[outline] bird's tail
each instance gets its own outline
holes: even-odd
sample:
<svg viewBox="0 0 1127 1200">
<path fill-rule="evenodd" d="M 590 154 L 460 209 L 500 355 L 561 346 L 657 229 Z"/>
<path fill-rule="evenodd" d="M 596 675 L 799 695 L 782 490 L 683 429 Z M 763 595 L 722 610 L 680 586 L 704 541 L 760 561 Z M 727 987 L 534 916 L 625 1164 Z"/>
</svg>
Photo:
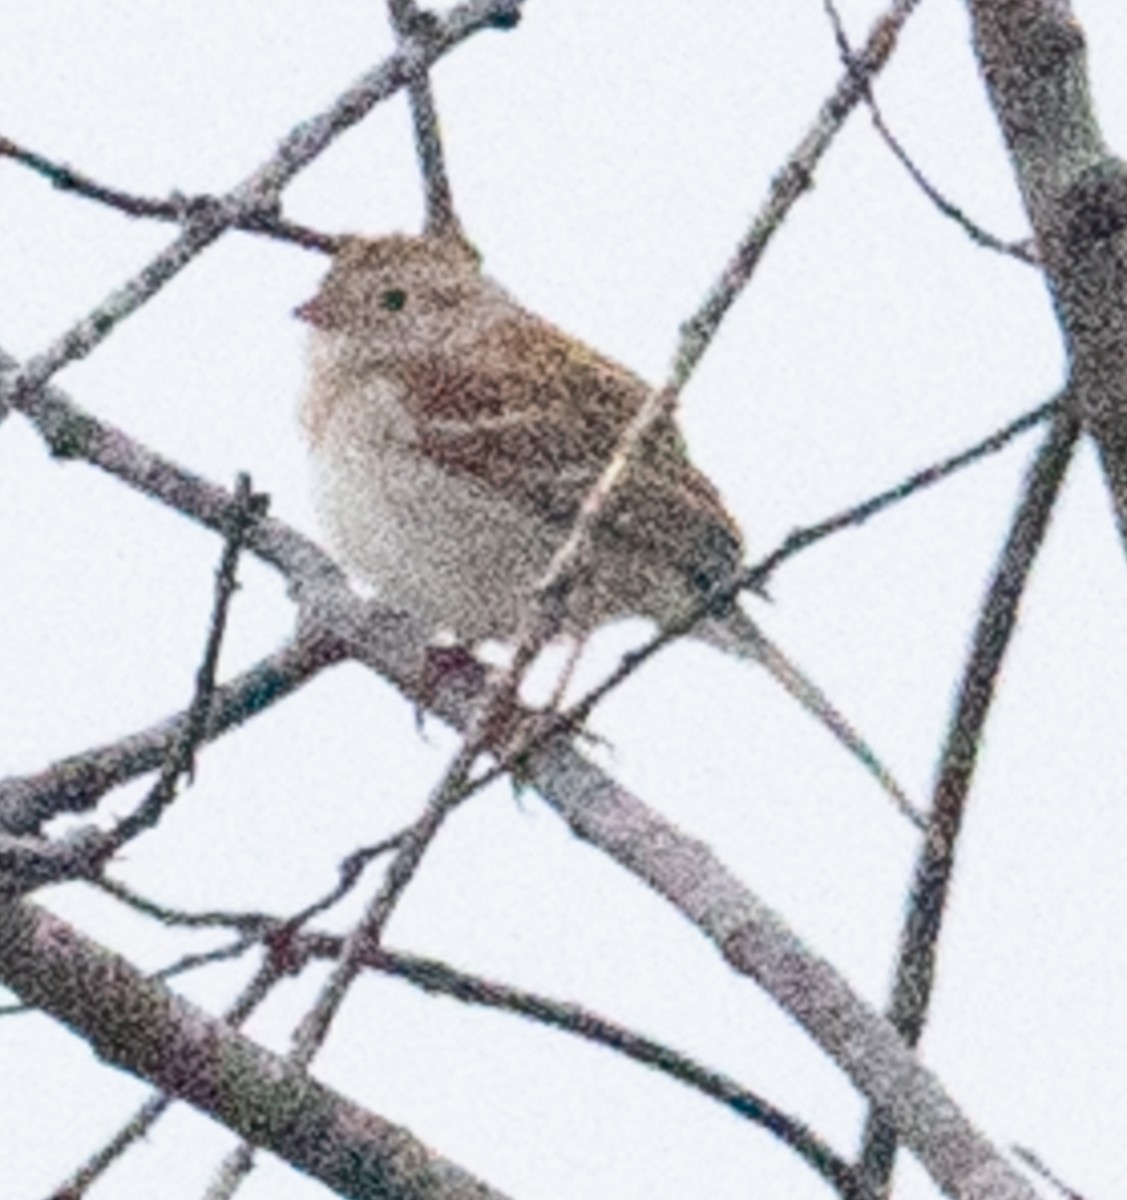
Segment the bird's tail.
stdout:
<svg viewBox="0 0 1127 1200">
<path fill-rule="evenodd" d="M 734 656 L 758 662 L 863 764 L 890 796 L 900 811 L 919 827 L 924 827 L 925 819 L 867 743 L 815 683 L 800 670 L 758 627 L 738 606 L 721 618 L 707 618 L 694 628 L 693 635 Z"/>
</svg>

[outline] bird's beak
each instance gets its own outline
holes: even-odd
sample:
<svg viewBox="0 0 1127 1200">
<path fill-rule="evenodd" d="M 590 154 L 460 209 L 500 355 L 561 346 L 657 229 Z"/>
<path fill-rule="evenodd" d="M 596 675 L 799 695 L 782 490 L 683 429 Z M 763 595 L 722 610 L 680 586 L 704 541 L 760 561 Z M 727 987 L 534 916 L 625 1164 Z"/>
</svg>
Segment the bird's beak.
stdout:
<svg viewBox="0 0 1127 1200">
<path fill-rule="evenodd" d="M 298 318 L 315 326 L 324 325 L 324 308 L 323 303 L 319 303 L 319 296 L 315 296 L 293 309 L 293 315 Z"/>
</svg>

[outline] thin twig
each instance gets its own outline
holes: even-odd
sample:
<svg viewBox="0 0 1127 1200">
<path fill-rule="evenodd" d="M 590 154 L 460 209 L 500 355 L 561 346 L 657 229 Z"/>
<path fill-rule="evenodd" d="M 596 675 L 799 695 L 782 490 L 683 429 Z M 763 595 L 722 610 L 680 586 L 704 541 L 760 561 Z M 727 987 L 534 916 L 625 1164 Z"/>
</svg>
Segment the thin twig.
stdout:
<svg viewBox="0 0 1127 1200">
<path fill-rule="evenodd" d="M 433 91 L 429 75 L 425 69 L 412 78 L 408 88 L 408 96 L 412 117 L 417 155 L 425 193 L 425 229 L 428 234 L 440 235 L 460 233 L 460 224 L 456 215 L 448 174 L 446 170 Z M 398 42 L 416 34 L 434 20 L 433 13 L 420 11 L 414 0 L 388 0 L 387 7 Z"/>
<path fill-rule="evenodd" d="M 736 581 L 696 607 L 687 617 L 658 631 L 643 646 L 624 655 L 613 671 L 566 711 L 540 714 L 535 722 L 524 722 L 525 733 L 501 752 L 496 763 L 474 779 L 473 790 L 479 790 L 504 774 L 522 775 L 524 761 L 554 737 L 574 734 L 583 729 L 597 705 L 664 647 L 685 634 L 710 613 L 714 604 L 731 604 L 742 590 L 762 591 L 775 570 L 793 556 L 837 532 L 860 525 L 883 510 L 935 484 L 962 469 L 1005 447 L 1008 443 L 1061 409 L 1061 399 L 1055 398 L 1030 411 L 970 447 L 917 472 L 891 488 L 818 523 L 793 531 L 778 548 L 742 573 Z M 927 817 L 911 804 L 897 807 L 917 828 L 926 829 Z"/>
<path fill-rule="evenodd" d="M 262 945 L 262 937 L 256 933 L 246 933 L 225 944 L 206 951 L 197 951 L 183 955 L 162 967 L 151 972 L 149 978 L 156 980 L 167 980 L 220 963 L 229 962 L 241 957 L 250 950 Z"/>
<path fill-rule="evenodd" d="M 56 815 L 91 811 L 103 796 L 118 786 L 160 767 L 183 735 L 188 719 L 186 712 L 114 742 L 68 757 L 33 775 L 0 780 L 0 827 L 16 834 L 33 834 Z M 323 637 L 310 637 L 287 644 L 232 681 L 215 688 L 205 739 L 212 741 L 240 725 L 313 679 L 321 670 L 345 657 L 343 648 Z"/>
<path fill-rule="evenodd" d="M 607 1047 L 691 1087 L 725 1105 L 735 1113 L 759 1125 L 792 1149 L 845 1197 L 861 1195 L 854 1169 L 802 1122 L 720 1072 L 710 1070 L 684 1054 L 577 1005 L 558 1001 L 463 972 L 440 962 L 403 953 L 379 949 L 366 964 L 429 992 L 452 997 L 465 1002 L 514 1013 Z"/>
<path fill-rule="evenodd" d="M 118 880 L 104 875 L 98 879 L 90 881 L 91 885 L 137 912 L 171 928 L 204 929 L 234 929 L 246 934 L 259 933 L 275 924 L 276 918 L 267 913 L 257 912 L 211 910 L 194 912 L 166 906 L 138 893 Z"/>
<path fill-rule="evenodd" d="M 189 209 L 218 203 L 217 197 L 199 196 L 188 198 L 178 194 L 166 200 L 157 200 L 100 183 L 84 173 L 23 146 L 0 135 L 0 155 L 28 167 L 50 183 L 54 188 L 92 200 L 128 216 L 182 224 Z M 276 213 L 263 211 L 243 214 L 234 221 L 233 228 L 274 238 L 328 254 L 334 253 L 339 243 L 339 238 L 285 219 Z"/>
<path fill-rule="evenodd" d="M 233 929 L 248 937 L 261 938 L 268 933 L 273 939 L 289 930 L 296 931 L 348 895 L 362 876 L 364 869 L 373 861 L 397 848 L 407 834 L 404 830 L 370 846 L 363 847 L 349 854 L 339 865 L 337 883 L 327 893 L 284 920 L 267 913 L 256 911 L 227 911 L 213 910 L 194 912 L 163 905 L 137 893 L 119 881 L 104 877 L 90 881 L 94 886 L 135 910 L 169 927 L 198 929 L 209 928 Z"/>
<path fill-rule="evenodd" d="M 889 128 L 867 80 L 863 84 L 865 101 L 869 108 L 874 127 L 912 179 L 941 213 L 961 226 L 968 236 L 979 245 L 1016 259 L 1028 265 L 1041 266 L 1040 261 L 1031 238 L 1018 242 L 1005 242 L 976 223 L 961 209 L 942 194 L 924 174 Z M 824 8 L 831 23 L 841 59 L 847 68 L 852 69 L 856 59 L 848 39 L 843 20 L 833 0 L 823 0 Z"/>
<path fill-rule="evenodd" d="M 929 180 L 888 127 L 881 111 L 875 100 L 870 100 L 872 123 L 889 148 L 914 181 L 942 215 L 958 224 L 976 244 L 1038 269 L 1042 265 L 1033 239 L 1029 237 L 1018 241 L 1005 241 L 978 224 L 958 206 L 944 196 Z"/>
<path fill-rule="evenodd" d="M 111 881 L 99 880 L 97 884 L 127 904 L 168 924 L 194 928 L 227 926 L 241 931 L 237 941 L 213 951 L 187 956 L 153 974 L 153 978 L 166 979 L 204 965 L 238 956 L 253 945 L 261 944 L 267 947 L 268 957 L 223 1019 L 234 1028 L 241 1027 L 281 977 L 297 973 L 309 955 L 295 948 L 300 930 L 314 916 L 327 909 L 355 885 L 367 863 L 395 846 L 401 834 L 351 853 L 340 866 L 338 885 L 325 896 L 285 920 L 258 913 L 185 912 L 158 905 Z M 156 1096 L 147 1101 L 126 1126 L 85 1164 L 50 1200 L 76 1200 L 133 1142 L 146 1134 L 171 1103 L 167 1096 Z"/>
<path fill-rule="evenodd" d="M 92 1185 L 119 1159 L 123 1157 L 130 1147 L 146 1135 L 172 1103 L 171 1097 L 161 1094 L 154 1094 L 142 1104 L 134 1116 L 63 1183 L 48 1196 L 46 1200 L 79 1200 L 86 1195 Z"/>
<path fill-rule="evenodd" d="M 196 751 L 206 732 L 213 700 L 218 659 L 231 602 L 237 585 L 235 574 L 247 531 L 267 511 L 268 497 L 252 493 L 249 475 L 239 475 L 236 486 L 236 509 L 230 522 L 220 564 L 216 574 L 215 596 L 203 660 L 197 674 L 195 692 L 180 735 L 162 767 L 158 780 L 140 805 L 130 814 L 118 822 L 110 838 L 114 850 L 158 823 L 164 812 L 174 800 L 181 776 L 193 777 Z"/>
<path fill-rule="evenodd" d="M 606 679 L 559 716 L 554 732 L 582 727 L 597 704 L 664 646 L 687 632 L 710 612 L 714 603 L 727 604 L 735 600 L 741 590 L 761 591 L 780 566 L 798 554 L 830 536 L 850 528 L 858 527 L 885 509 L 937 484 L 958 471 L 1002 449 L 1018 436 L 1061 410 L 1061 399 L 1055 398 L 1032 410 L 968 448 L 912 474 L 899 483 L 826 519 L 792 531 L 777 548 L 741 573 L 735 582 L 720 591 L 717 598 L 703 602 L 681 622 L 657 633 L 644 645 L 626 655 Z"/>
<path fill-rule="evenodd" d="M 526 671 L 545 643 L 558 632 L 567 609 L 567 600 L 608 500 L 653 426 L 674 409 L 681 392 L 712 341 L 724 317 L 750 279 L 770 239 L 800 195 L 810 186 L 813 170 L 847 116 L 862 96 L 862 84 L 888 61 L 899 31 L 919 0 L 895 0 L 887 13 L 876 22 L 859 63 L 848 71 L 821 109 L 812 129 L 804 137 L 774 181 L 769 196 L 697 312 L 682 325 L 668 380 L 660 390 L 651 391 L 623 430 L 603 470 L 585 496 L 567 535 L 555 550 L 544 573 L 522 611 L 510 665 L 482 699 L 481 728 L 489 730 L 513 702 Z M 715 607 L 710 603 L 693 621 L 676 623 L 677 633 L 684 632 Z M 526 753 L 528 739 L 517 747 L 518 756 Z M 464 770 L 467 778 L 473 758 Z"/>
<path fill-rule="evenodd" d="M 409 37 L 392 56 L 359 79 L 323 113 L 299 125 L 283 138 L 276 152 L 248 178 L 217 200 L 188 206 L 181 233 L 143 269 L 61 337 L 0 384 L 0 416 L 7 404 L 33 417 L 41 404 L 41 389 L 61 367 L 92 352 L 114 328 L 143 305 L 230 227 L 246 217 L 275 211 L 283 188 L 338 136 L 469 35 L 487 27 L 509 27 L 525 0 L 466 0 L 427 26 L 426 37 Z"/>
<path fill-rule="evenodd" d="M 464 785 L 479 749 L 468 739 L 430 797 L 421 817 L 402 834 L 395 854 L 380 887 L 346 941 L 338 964 L 312 1007 L 295 1032 L 288 1061 L 304 1067 L 309 1065 L 326 1038 L 331 1024 L 367 956 L 378 949 L 384 928 L 446 818 L 465 796 Z"/>
<path fill-rule="evenodd" d="M 1016 624 L 1018 611 L 1035 557 L 1042 542 L 1081 427 L 1078 419 L 1067 406 L 1060 407 L 1031 468 L 1008 536 L 983 603 L 940 762 L 927 834 L 922 843 L 901 940 L 888 1018 L 911 1048 L 918 1044 L 929 1009 L 942 921 L 955 863 L 957 844 L 977 758 L 1002 663 Z M 870 1110 L 863 1137 L 859 1170 L 874 1195 L 886 1194 L 898 1145 L 895 1129 L 874 1109 Z"/>
<path fill-rule="evenodd" d="M 1054 1187 L 1067 1200 L 1086 1200 L 1085 1196 L 1070 1187 L 1044 1163 L 1042 1159 L 1030 1149 L 1017 1145 L 1011 1147 L 1015 1156 L 1024 1163 L 1039 1176 Z"/>
<path fill-rule="evenodd" d="M 366 957 L 378 948 L 382 930 L 446 817 L 459 797 L 450 789 L 451 799 L 443 803 L 446 792 L 441 786 L 420 819 L 404 833 L 382 884 L 360 920 L 343 944 L 337 964 L 312 1006 L 294 1031 L 286 1063 L 303 1069 L 309 1066 L 327 1037 L 334 1019 L 363 967 Z M 208 1200 L 220 1200 L 231 1195 L 254 1166 L 254 1147 L 244 1140 L 222 1162 L 207 1194 Z M 293 938 L 287 933 L 285 940 L 287 951 L 292 952 Z"/>
<path fill-rule="evenodd" d="M 696 314 L 682 326 L 682 338 L 672 377 L 675 388 L 683 387 L 711 341 L 725 315 L 753 273 L 768 244 L 799 197 L 810 188 L 814 169 L 853 109 L 862 98 L 870 80 L 882 69 L 895 47 L 900 31 L 920 0 L 894 0 L 887 11 L 873 24 L 865 45 L 821 109 L 815 122 L 773 179 L 769 195 L 742 241 Z"/>
<path fill-rule="evenodd" d="M 338 881 L 335 887 L 320 898 L 286 920 L 279 930 L 283 934 L 290 930 L 296 930 L 337 903 L 352 891 L 360 880 L 366 867 L 377 858 L 399 850 L 412 833 L 409 828 L 388 837 L 373 845 L 361 848 L 348 855 L 338 868 Z"/>
<path fill-rule="evenodd" d="M 37 838 L 0 838 L 0 864 L 5 872 L 4 893 L 9 896 L 28 891 L 44 884 L 70 878 L 88 878 L 97 874 L 108 860 L 133 838 L 156 825 L 175 797 L 180 778 L 194 773 L 194 754 L 207 729 L 215 687 L 215 673 L 230 603 L 236 586 L 235 569 L 247 529 L 265 512 L 267 498 L 251 493 L 249 476 L 241 475 L 236 488 L 236 507 L 230 523 L 221 563 L 216 575 L 215 598 L 202 662 L 197 672 L 194 696 L 180 732 L 164 757 L 159 778 L 137 809 L 108 833 L 90 827 L 59 841 Z"/>
<path fill-rule="evenodd" d="M 961 470 L 1003 449 L 1013 440 L 1059 412 L 1062 404 L 1060 397 L 1054 398 L 1030 410 L 971 446 L 912 474 L 896 485 L 827 519 L 794 531 L 772 552 L 742 574 L 740 587 L 746 590 L 762 590 L 778 567 L 801 551 L 827 537 L 849 528 L 858 527 L 882 511 L 940 482 Z"/>
</svg>

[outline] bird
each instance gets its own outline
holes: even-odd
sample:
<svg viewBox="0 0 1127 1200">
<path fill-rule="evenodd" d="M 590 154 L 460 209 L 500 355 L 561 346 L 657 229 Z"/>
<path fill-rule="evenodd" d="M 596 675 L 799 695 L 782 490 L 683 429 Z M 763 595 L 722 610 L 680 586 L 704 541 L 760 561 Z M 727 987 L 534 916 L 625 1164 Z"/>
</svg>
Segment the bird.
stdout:
<svg viewBox="0 0 1127 1200">
<path fill-rule="evenodd" d="M 429 638 L 452 634 L 462 646 L 515 638 L 526 605 L 622 434 L 653 389 L 633 372 L 529 311 L 481 269 L 481 254 L 460 232 L 343 237 L 316 295 L 294 310 L 309 327 L 306 380 L 298 415 L 311 456 L 315 509 L 330 552 L 382 605 L 410 615 Z M 566 597 L 561 632 L 580 642 L 597 627 L 621 617 L 640 616 L 663 628 L 679 623 L 734 580 L 744 559 L 742 533 L 710 480 L 692 463 L 674 415 L 667 413 L 653 423 L 599 515 L 584 564 Z M 902 807 L 912 808 L 902 789 L 859 734 L 822 692 L 763 632 L 736 601 L 693 624 L 689 634 L 737 657 L 761 664 L 857 757 Z"/>
</svg>

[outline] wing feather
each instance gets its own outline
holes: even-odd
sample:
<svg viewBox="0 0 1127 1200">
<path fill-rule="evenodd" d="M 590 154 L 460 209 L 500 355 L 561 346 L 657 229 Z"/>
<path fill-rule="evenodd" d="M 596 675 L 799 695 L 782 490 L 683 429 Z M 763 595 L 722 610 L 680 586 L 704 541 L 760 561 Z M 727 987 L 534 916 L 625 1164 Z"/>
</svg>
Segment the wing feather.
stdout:
<svg viewBox="0 0 1127 1200">
<path fill-rule="evenodd" d="M 421 452 L 445 469 L 473 479 L 531 510 L 551 524 L 565 527 L 575 519 L 581 501 L 606 465 L 624 428 L 650 392 L 648 386 L 631 372 L 533 317 L 493 322 L 474 343 L 473 361 L 465 354 L 439 352 L 404 369 L 404 382 Z M 712 484 L 690 463 L 674 419 L 668 416 L 655 423 L 626 476 L 612 495 L 596 536 L 674 563 L 693 587 L 706 590 L 735 571 L 742 555 L 739 531 Z"/>
</svg>

